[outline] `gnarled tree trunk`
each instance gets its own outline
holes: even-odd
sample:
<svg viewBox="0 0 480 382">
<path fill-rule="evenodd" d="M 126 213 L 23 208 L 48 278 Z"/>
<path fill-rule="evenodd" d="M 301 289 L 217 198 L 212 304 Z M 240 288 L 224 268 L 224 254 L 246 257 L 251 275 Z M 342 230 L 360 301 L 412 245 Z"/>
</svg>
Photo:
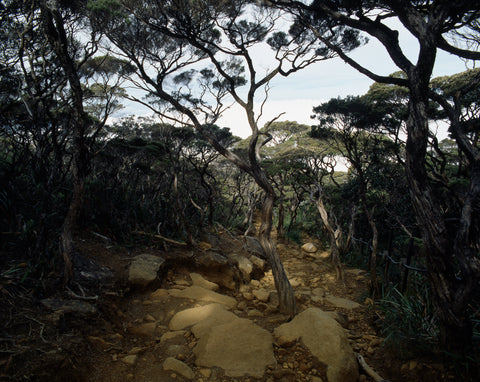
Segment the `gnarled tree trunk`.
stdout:
<svg viewBox="0 0 480 382">
<path fill-rule="evenodd" d="M 331 259 L 336 271 L 336 276 L 337 280 L 344 280 L 344 274 L 342 265 L 340 259 L 340 253 L 339 246 L 337 240 L 338 235 L 334 230 L 331 224 L 325 207 L 321 195 L 317 199 L 315 203 L 320 214 L 323 223 L 326 229 L 329 236 L 330 241 L 331 253 Z"/>
<path fill-rule="evenodd" d="M 478 278 L 478 268 L 471 255 L 474 245 L 469 244 L 468 224 L 464 224 L 471 218 L 470 202 L 478 201 L 480 193 L 480 168 L 472 168 L 472 181 L 462 213 L 460 223 L 454 244 L 449 238 L 449 234 L 443 216 L 428 180 L 426 169 L 425 156 L 428 130 L 427 97 L 419 88 L 412 85 L 411 97 L 409 105 L 408 136 L 406 151 L 406 171 L 412 197 L 412 201 L 426 250 L 426 257 L 428 277 L 432 287 L 433 301 L 440 320 L 441 342 L 451 350 L 463 352 L 471 345 L 472 333 L 472 325 L 468 315 L 467 307 L 473 291 L 473 285 Z M 455 273 L 457 266 L 462 271 L 459 279 Z"/>
<path fill-rule="evenodd" d="M 65 263 L 64 282 L 68 283 L 71 279 L 73 274 L 72 257 L 73 253 L 73 233 L 78 221 L 83 203 L 85 181 L 88 170 L 88 149 L 86 143 L 86 131 L 87 123 L 83 105 L 83 92 L 77 69 L 77 65 L 69 50 L 69 43 L 62 16 L 59 10 L 57 1 L 40 1 L 44 28 L 46 36 L 54 51 L 64 72 L 71 89 L 72 97 L 72 106 L 71 123 L 73 134 L 73 158 L 72 165 L 73 189 L 71 201 L 63 225 L 60 240 L 60 249 Z"/>
<path fill-rule="evenodd" d="M 272 215 L 275 197 L 275 193 L 267 193 L 262 209 L 261 220 L 261 224 L 259 232 L 259 241 L 267 256 L 268 260 L 271 265 L 276 287 L 279 297 L 279 307 L 281 312 L 291 317 L 293 317 L 296 313 L 296 308 L 294 292 L 287 277 L 274 243 L 271 238 L 271 232 L 273 224 Z"/>
</svg>

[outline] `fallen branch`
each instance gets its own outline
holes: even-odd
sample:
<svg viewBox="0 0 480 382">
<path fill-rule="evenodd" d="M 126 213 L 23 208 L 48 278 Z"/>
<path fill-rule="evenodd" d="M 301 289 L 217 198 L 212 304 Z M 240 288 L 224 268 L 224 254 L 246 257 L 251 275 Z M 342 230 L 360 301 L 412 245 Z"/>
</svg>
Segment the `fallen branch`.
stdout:
<svg viewBox="0 0 480 382">
<path fill-rule="evenodd" d="M 50 343 L 43 337 L 43 333 L 45 326 L 45 324 L 44 324 L 38 320 L 29 316 L 25 315 L 23 316 L 39 324 L 41 327 L 39 335 L 40 339 L 45 343 Z"/>
<path fill-rule="evenodd" d="M 187 244 L 188 243 L 182 242 L 181 242 L 171 239 L 165 237 L 158 234 L 154 234 L 141 231 L 135 231 L 132 233 L 140 235 L 148 236 L 160 239 L 167 242 L 178 245 L 186 246 Z"/>
<path fill-rule="evenodd" d="M 374 379 L 375 382 L 388 382 L 385 380 L 370 367 L 366 362 L 364 358 L 361 354 L 357 353 L 355 353 L 355 355 L 357 359 L 357 361 L 361 367 L 370 377 Z"/>
<path fill-rule="evenodd" d="M 97 295 L 93 296 L 88 296 L 82 295 L 84 296 L 79 295 L 74 292 L 68 287 L 66 287 L 67 291 L 67 292 L 72 298 L 77 299 L 83 301 L 97 301 L 99 297 Z M 82 292 L 84 295 L 83 291 L 82 289 Z"/>
<path fill-rule="evenodd" d="M 103 235 L 93 231 L 91 231 L 92 234 L 108 242 L 111 242 L 111 239 Z"/>
</svg>

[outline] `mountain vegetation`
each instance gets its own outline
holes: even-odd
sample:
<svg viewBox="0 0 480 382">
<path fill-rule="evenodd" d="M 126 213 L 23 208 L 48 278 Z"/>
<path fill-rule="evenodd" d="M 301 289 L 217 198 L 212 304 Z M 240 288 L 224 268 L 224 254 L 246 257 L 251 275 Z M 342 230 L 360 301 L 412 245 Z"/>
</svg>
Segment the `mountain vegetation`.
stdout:
<svg viewBox="0 0 480 382">
<path fill-rule="evenodd" d="M 131 248 L 161 242 L 161 246 L 179 245 L 194 248 L 208 235 L 220 229 L 258 238 L 273 273 L 281 312 L 292 318 L 299 312 L 294 293 L 277 251 L 275 238 L 299 243 L 313 237 L 329 249 L 338 284 L 343 280 L 345 263 L 369 270 L 369 291 L 386 337 L 403 347 L 416 341 L 441 349 L 472 369 L 478 367 L 480 332 L 480 117 L 479 99 L 480 71 L 477 67 L 450 76 L 432 77 L 437 52 L 441 49 L 466 60 L 480 60 L 480 7 L 473 1 L 269 1 L 181 0 L 177 1 L 121 0 L 32 1 L 8 0 L 0 4 L 0 289 L 9 294 L 22 287 L 32 291 L 32 296 L 44 297 L 75 285 L 76 238 L 89 231 Z M 337 56 L 374 81 L 366 94 L 331 99 L 313 108 L 311 126 L 282 120 L 280 115 L 259 127 L 272 80 L 289 76 Z M 356 62 L 350 53 L 368 43 L 368 39 L 378 39 L 399 70 L 388 76 L 380 75 Z M 233 135 L 228 126 L 218 126 L 219 117 L 234 103 L 242 107 L 252 134 L 245 140 Z M 399 44 L 398 33 L 389 21 L 394 19 L 416 38 L 420 47 L 416 62 L 409 60 Z M 151 109 L 153 117 L 112 118 L 125 102 L 137 102 Z M 273 64 L 266 70 L 254 53 L 261 46 Z M 448 132 L 448 138 L 439 139 L 434 130 L 438 127 Z M 255 216 L 260 217 L 260 226 L 254 226 Z"/>
</svg>

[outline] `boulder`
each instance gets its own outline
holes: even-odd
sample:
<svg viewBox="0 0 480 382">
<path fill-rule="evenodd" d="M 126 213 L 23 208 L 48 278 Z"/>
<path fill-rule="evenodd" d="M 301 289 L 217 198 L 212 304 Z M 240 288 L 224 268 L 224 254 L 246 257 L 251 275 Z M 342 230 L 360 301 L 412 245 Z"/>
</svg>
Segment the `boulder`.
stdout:
<svg viewBox="0 0 480 382">
<path fill-rule="evenodd" d="M 129 282 L 134 285 L 145 287 L 157 278 L 157 274 L 165 263 L 164 259 L 160 257 L 148 254 L 143 254 L 135 257 L 132 262 L 129 269 Z"/>
<path fill-rule="evenodd" d="M 192 326 L 191 331 L 199 341 L 193 351 L 196 356 L 196 365 L 203 367 L 218 367 L 224 369 L 226 376 L 237 377 L 247 375 L 259 378 L 263 376 L 267 366 L 276 362 L 273 351 L 273 340 L 271 334 L 248 319 L 240 318 L 220 304 L 211 304 L 205 306 L 187 309 L 176 314 L 169 323 L 170 330 L 181 330 Z"/>
<path fill-rule="evenodd" d="M 219 367 L 225 370 L 225 375 L 231 377 L 241 377 L 245 375 L 260 378 L 264 375 L 266 367 L 276 362 L 273 351 L 273 342 L 272 335 L 266 330 L 253 323 L 252 320 L 237 318 L 236 319 L 220 325 L 210 326 L 210 330 L 204 330 L 198 340 L 198 344 L 194 349 L 194 353 L 197 358 L 195 362 L 197 366 L 210 367 Z"/>
<path fill-rule="evenodd" d="M 274 330 L 274 334 L 276 338 L 280 337 L 292 339 L 293 338 L 302 340 L 305 345 L 316 358 L 327 366 L 327 377 L 329 382 L 356 382 L 358 378 L 358 368 L 356 359 L 353 351 L 349 344 L 348 339 L 343 329 L 338 322 L 320 309 L 316 308 L 308 308 L 294 318 L 291 322 L 281 325 Z"/>
</svg>

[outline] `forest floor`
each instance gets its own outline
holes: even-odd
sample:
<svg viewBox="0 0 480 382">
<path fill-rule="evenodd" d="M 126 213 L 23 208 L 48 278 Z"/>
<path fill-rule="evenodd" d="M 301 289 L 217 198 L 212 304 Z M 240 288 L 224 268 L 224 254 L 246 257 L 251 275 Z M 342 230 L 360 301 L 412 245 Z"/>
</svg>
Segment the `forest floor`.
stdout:
<svg viewBox="0 0 480 382">
<path fill-rule="evenodd" d="M 132 288 L 128 282 L 128 266 L 134 256 L 143 253 L 165 255 L 165 250 L 157 247 L 126 249 L 89 233 L 76 240 L 77 247 L 82 255 L 111 270 L 114 279 L 95 296 L 81 295 L 82 289 L 67 294 L 72 301 L 87 302 L 95 306 L 95 312 L 70 312 L 66 309 L 47 308 L 31 291 L 5 278 L 0 286 L 0 381 L 147 381 L 173 382 L 187 380 L 180 375 L 162 367 L 166 357 L 173 356 L 189 366 L 194 374 L 193 381 L 326 381 L 323 367 L 300 342 L 286 348 L 274 344 L 276 365 L 267 368 L 262 378 L 246 377 L 227 377 L 220 369 L 196 367 L 193 350 L 197 341 L 188 329 L 182 335 L 162 336 L 169 331 L 168 325 L 175 313 L 198 305 L 196 300 L 168 296 L 157 302 L 152 294 L 157 290 L 182 289 L 192 284 L 190 273 L 198 271 L 187 264 L 177 263 L 153 283 L 144 288 Z M 363 355 L 367 363 L 386 380 L 393 382 L 416 381 L 456 381 L 455 370 L 431 354 L 402 358 L 385 347 L 377 323 L 380 317 L 368 296 L 368 275 L 359 269 L 346 269 L 344 282 L 337 281 L 327 253 L 318 252 L 316 258 L 309 255 L 297 244 L 279 240 L 277 248 L 295 291 L 299 312 L 314 306 L 326 311 L 337 311 L 345 320 L 344 326 L 352 349 Z M 237 303 L 235 314 L 249 319 L 262 328 L 270 331 L 287 320 L 277 310 L 250 295 L 253 288 L 275 289 L 271 271 L 267 271 L 259 280 L 253 280 L 247 293 L 222 287 L 219 292 L 235 299 Z M 322 298 L 313 298 L 317 290 L 325 296 L 334 296 L 359 303 L 355 309 L 335 306 Z M 169 256 L 174 258 L 192 254 L 192 250 L 171 246 Z M 224 240 L 233 250 L 242 250 L 241 242 L 233 239 L 224 233 Z M 360 371 L 359 381 L 374 380 Z M 63 292 L 56 295 L 66 298 Z"/>
</svg>

